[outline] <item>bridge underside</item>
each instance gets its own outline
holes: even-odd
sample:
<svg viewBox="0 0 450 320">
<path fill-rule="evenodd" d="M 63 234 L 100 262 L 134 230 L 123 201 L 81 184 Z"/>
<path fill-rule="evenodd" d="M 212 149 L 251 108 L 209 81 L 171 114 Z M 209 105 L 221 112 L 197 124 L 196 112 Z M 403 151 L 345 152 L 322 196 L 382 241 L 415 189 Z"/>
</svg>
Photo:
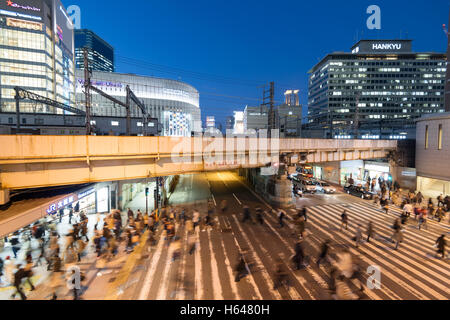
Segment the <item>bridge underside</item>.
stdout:
<svg viewBox="0 0 450 320">
<path fill-rule="evenodd" d="M 389 151 L 396 149 L 396 141 L 350 141 L 299 139 L 281 139 L 275 142 L 268 139 L 235 139 L 230 142 L 228 139 L 211 140 L 199 138 L 141 137 L 51 136 L 0 136 L 0 177 L 1 189 L 21 189 L 111 181 L 126 180 L 214 171 L 222 171 L 241 168 L 252 168 L 263 167 L 286 158 L 289 163 L 292 158 L 305 160 L 310 163 L 316 163 L 336 161 L 384 158 Z"/>
</svg>

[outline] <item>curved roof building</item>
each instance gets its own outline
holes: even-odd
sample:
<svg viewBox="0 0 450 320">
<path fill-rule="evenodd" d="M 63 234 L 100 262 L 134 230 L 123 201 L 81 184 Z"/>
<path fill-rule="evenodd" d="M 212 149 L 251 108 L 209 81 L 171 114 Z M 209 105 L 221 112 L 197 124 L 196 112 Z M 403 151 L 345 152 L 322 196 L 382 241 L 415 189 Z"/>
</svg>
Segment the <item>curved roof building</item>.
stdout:
<svg viewBox="0 0 450 320">
<path fill-rule="evenodd" d="M 191 136 L 192 131 L 197 132 L 201 132 L 201 117 L 199 103 L 199 92 L 192 86 L 183 82 L 174 80 L 128 74 L 93 71 L 91 79 L 92 85 L 119 100 L 125 102 L 126 94 L 126 86 L 128 85 L 135 94 L 145 105 L 150 116 L 154 118 L 158 118 L 162 128 L 161 136 Z M 92 115 L 103 116 L 126 117 L 126 109 L 117 105 L 92 91 Z M 84 71 L 76 69 L 76 104 L 79 109 L 85 110 L 84 79 Z M 142 117 L 141 111 L 135 106 L 131 111 L 131 117 Z"/>
</svg>

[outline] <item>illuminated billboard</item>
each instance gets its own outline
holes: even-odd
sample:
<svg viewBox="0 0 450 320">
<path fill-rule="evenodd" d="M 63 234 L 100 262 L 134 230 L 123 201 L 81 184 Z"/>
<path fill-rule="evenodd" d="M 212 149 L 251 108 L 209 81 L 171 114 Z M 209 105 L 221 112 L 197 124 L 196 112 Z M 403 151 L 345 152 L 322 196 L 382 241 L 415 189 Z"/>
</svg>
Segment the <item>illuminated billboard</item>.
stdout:
<svg viewBox="0 0 450 320">
<path fill-rule="evenodd" d="M 36 21 L 43 21 L 44 11 L 44 4 L 42 0 L 0 0 L 0 15 L 9 16 L 7 17 L 24 19 Z"/>
<path fill-rule="evenodd" d="M 53 0 L 53 4 L 54 28 L 55 40 L 60 43 L 62 43 L 66 50 L 71 53 L 74 51 L 74 35 L 73 30 L 74 28 L 71 20 L 68 15 L 66 10 L 60 0 Z"/>
</svg>

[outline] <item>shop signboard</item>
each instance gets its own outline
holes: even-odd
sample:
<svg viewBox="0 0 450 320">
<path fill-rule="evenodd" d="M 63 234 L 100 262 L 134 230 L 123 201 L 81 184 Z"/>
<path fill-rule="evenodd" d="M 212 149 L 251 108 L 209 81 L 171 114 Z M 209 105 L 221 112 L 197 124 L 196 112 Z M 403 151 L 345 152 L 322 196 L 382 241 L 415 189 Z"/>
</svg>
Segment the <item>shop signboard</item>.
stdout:
<svg viewBox="0 0 450 320">
<path fill-rule="evenodd" d="M 59 210 L 65 207 L 70 204 L 71 204 L 75 201 L 75 197 L 73 195 L 68 197 L 67 197 L 57 202 L 51 204 L 47 210 L 47 214 L 52 215 L 56 214 L 58 210 Z"/>
<path fill-rule="evenodd" d="M 87 190 L 78 194 L 78 198 L 79 200 L 95 192 L 95 188 L 91 188 Z"/>
</svg>

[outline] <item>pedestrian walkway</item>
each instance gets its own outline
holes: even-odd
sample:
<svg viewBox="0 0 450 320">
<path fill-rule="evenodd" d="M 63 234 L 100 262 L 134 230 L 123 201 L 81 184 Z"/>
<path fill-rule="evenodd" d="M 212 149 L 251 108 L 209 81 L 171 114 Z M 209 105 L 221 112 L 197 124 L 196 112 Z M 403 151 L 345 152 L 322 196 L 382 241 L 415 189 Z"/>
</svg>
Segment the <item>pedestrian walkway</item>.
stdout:
<svg viewBox="0 0 450 320">
<path fill-rule="evenodd" d="M 297 211 L 292 209 L 286 210 L 287 216 L 285 227 L 280 227 L 276 211 L 272 211 L 250 192 L 245 190 L 238 181 L 210 181 L 210 188 L 218 204 L 226 198 L 229 209 L 223 213 L 216 208 L 212 226 L 200 225 L 190 236 L 185 224 L 178 220 L 175 225 L 176 235 L 180 240 L 179 244 L 166 240 L 166 236 L 161 227 L 157 233 L 156 245 L 149 244 L 145 234 L 133 253 L 127 255 L 122 244 L 119 255 L 102 268 L 98 268 L 95 256 L 90 256 L 83 260 L 82 267 L 88 278 L 83 299 L 178 300 L 275 300 L 310 300 L 333 299 L 330 289 L 332 282 L 330 266 L 325 263 L 317 266 L 315 262 L 325 240 L 331 240 L 330 262 L 336 265 L 344 248 L 361 261 L 364 293 L 354 295 L 359 289 L 358 282 L 336 283 L 338 287 L 346 286 L 349 299 L 392 300 L 408 299 L 415 300 L 448 300 L 450 296 L 448 281 L 450 277 L 449 259 L 436 258 L 434 245 L 438 235 L 450 233 L 445 224 L 431 223 L 428 229 L 420 230 L 412 220 L 404 227 L 404 240 L 397 251 L 390 239 L 393 232 L 391 227 L 402 211 L 393 205 L 388 215 L 372 202 L 350 201 L 308 207 L 305 239 L 304 243 L 306 256 L 311 257 L 303 269 L 298 272 L 290 262 L 298 239 L 294 222 Z M 364 235 L 368 221 L 372 221 L 376 235 L 369 242 L 363 241 L 357 249 L 353 238 L 359 224 Z M 367 270 L 376 265 L 381 273 L 380 289 L 371 290 L 366 287 L 371 275 Z M 279 258 L 284 263 L 289 281 L 275 288 L 276 268 Z M 235 268 L 240 253 L 244 254 L 246 270 L 244 278 L 238 282 L 235 281 Z M 205 217 L 209 203 L 205 202 L 184 206 L 189 216 L 197 209 Z M 30 295 L 30 299 L 46 299 L 45 283 Z M 257 224 L 253 216 L 258 206 L 267 211 L 263 215 L 264 225 Z M 251 221 L 242 222 L 242 205 L 249 205 L 252 215 Z M 348 214 L 348 230 L 340 231 L 341 215 L 345 209 Z"/>
</svg>

